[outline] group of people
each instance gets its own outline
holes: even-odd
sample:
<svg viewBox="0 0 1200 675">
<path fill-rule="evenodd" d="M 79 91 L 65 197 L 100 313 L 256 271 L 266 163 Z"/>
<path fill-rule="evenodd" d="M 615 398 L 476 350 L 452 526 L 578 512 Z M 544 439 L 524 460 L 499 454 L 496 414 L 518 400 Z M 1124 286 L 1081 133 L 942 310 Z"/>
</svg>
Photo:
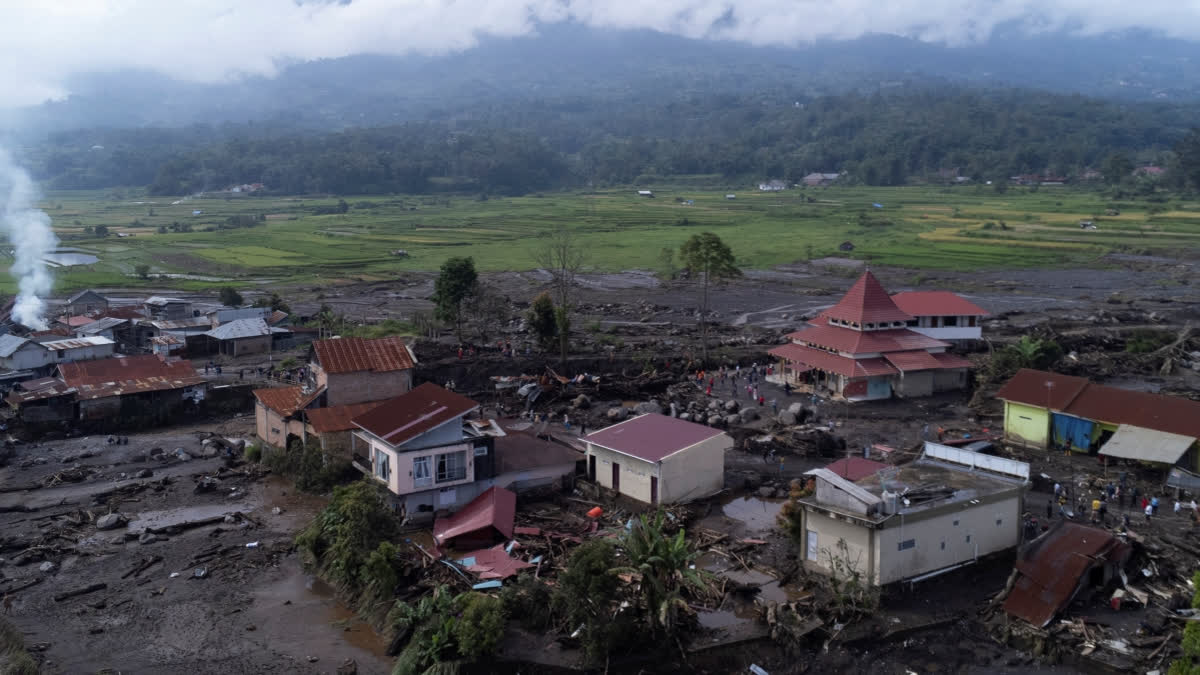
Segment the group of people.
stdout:
<svg viewBox="0 0 1200 675">
<path fill-rule="evenodd" d="M 1127 506 L 1138 508 L 1148 523 L 1159 514 L 1160 501 L 1158 496 L 1143 494 L 1136 485 L 1131 488 L 1127 486 L 1128 475 L 1122 472 L 1119 483 L 1108 482 L 1089 502 L 1086 497 L 1079 495 L 1077 503 L 1077 513 L 1090 512 L 1090 521 L 1107 526 L 1109 505 L 1114 502 L 1123 509 Z M 1074 514 L 1068 512 L 1068 506 L 1071 502 L 1070 488 L 1055 482 L 1054 489 L 1054 499 L 1047 502 L 1046 513 L 1047 519 L 1053 519 L 1056 503 L 1059 515 L 1064 518 L 1071 518 Z M 1200 522 L 1200 508 L 1194 499 L 1188 504 L 1175 500 L 1173 512 L 1178 515 L 1188 508 L 1194 523 Z M 1125 526 L 1129 525 L 1129 517 L 1127 513 L 1121 515 Z"/>
<path fill-rule="evenodd" d="M 700 369 L 695 371 L 695 380 L 698 386 L 703 387 L 707 396 L 712 396 L 718 381 L 723 384 L 729 382 L 731 397 L 735 399 L 739 396 L 740 381 L 745 377 L 745 390 L 747 398 L 752 402 L 756 402 L 760 406 L 766 406 L 766 399 L 759 387 L 763 377 L 772 375 L 774 370 L 772 365 L 761 366 L 756 362 L 751 366 L 745 369 L 745 374 L 739 363 L 732 368 L 723 365 L 713 372 Z M 784 389 L 787 396 L 791 395 L 791 384 L 785 384 Z M 778 403 L 772 399 L 772 405 L 777 413 Z"/>
<path fill-rule="evenodd" d="M 496 349 L 502 356 L 516 358 L 518 349 L 509 341 L 501 340 L 496 342 Z M 457 349 L 457 358 L 462 359 L 465 357 L 474 357 L 477 353 L 476 347 L 472 344 L 460 344 Z M 526 343 L 524 350 L 524 355 L 529 356 L 531 352 L 531 347 Z"/>
</svg>

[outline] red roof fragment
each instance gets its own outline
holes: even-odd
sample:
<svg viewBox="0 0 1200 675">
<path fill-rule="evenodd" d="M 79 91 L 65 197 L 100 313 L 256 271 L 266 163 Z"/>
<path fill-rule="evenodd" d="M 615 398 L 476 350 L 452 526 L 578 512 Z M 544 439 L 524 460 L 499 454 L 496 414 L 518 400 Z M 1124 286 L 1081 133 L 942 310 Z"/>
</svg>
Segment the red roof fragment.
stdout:
<svg viewBox="0 0 1200 675">
<path fill-rule="evenodd" d="M 861 457 L 847 457 L 833 462 L 825 467 L 845 479 L 854 482 L 871 475 L 882 469 L 888 468 L 888 464 L 871 460 Z"/>
<path fill-rule="evenodd" d="M 448 518 L 440 518 L 435 521 L 433 532 L 437 545 L 452 545 L 456 538 L 471 535 L 486 535 L 491 529 L 506 539 L 512 538 L 516 504 L 516 494 L 506 489 L 493 486 L 479 495 L 456 513 Z"/>
<path fill-rule="evenodd" d="M 504 579 L 516 575 L 520 570 L 534 567 L 531 564 L 511 557 L 504 549 L 503 544 L 498 546 L 473 551 L 465 554 L 464 559 L 474 558 L 474 564 L 467 566 L 467 571 L 477 574 L 480 579 Z"/>
</svg>

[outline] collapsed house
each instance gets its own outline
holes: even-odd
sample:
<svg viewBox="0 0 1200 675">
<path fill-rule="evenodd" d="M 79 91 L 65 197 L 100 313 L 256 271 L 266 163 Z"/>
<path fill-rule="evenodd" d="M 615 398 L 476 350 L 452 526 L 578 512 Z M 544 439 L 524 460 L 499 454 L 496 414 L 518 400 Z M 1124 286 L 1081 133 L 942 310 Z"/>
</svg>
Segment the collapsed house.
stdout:
<svg viewBox="0 0 1200 675">
<path fill-rule="evenodd" d="M 926 442 L 922 456 L 908 464 L 881 470 L 853 482 L 824 467 L 808 472 L 816 486 L 811 496 L 797 500 L 804 565 L 825 574 L 858 575 L 868 584 L 881 586 L 901 581 L 919 581 L 1015 547 L 1021 542 L 1024 492 L 1029 478 L 1029 464 Z"/>
<path fill-rule="evenodd" d="M 587 473 L 589 480 L 613 491 L 650 504 L 666 504 L 704 498 L 724 489 L 724 456 L 733 445 L 733 439 L 718 429 L 660 414 L 651 413 L 641 415 L 586 435 Z"/>
<path fill-rule="evenodd" d="M 1106 530 L 1060 519 L 1046 532 L 1023 547 L 1015 564 L 1017 578 L 1002 607 L 1008 614 L 1022 619 L 1039 628 L 1046 626 L 1072 602 L 1085 588 L 1104 588 L 1116 580 L 1132 554 L 1132 547 Z"/>
<path fill-rule="evenodd" d="M 1028 447 L 1069 449 L 1119 460 L 1133 460 L 1168 467 L 1176 465 L 1191 471 L 1200 470 L 1200 403 L 1179 397 L 1135 391 L 1091 383 L 1088 379 L 1023 368 L 997 392 L 996 397 L 1004 401 L 1004 437 L 1009 442 Z"/>
<path fill-rule="evenodd" d="M 950 293 L 955 302 L 942 307 L 940 296 L 918 298 L 912 305 L 921 305 L 921 315 L 913 315 L 901 309 L 868 269 L 851 287 L 839 302 L 810 321 L 810 326 L 788 335 L 789 342 L 768 351 L 778 361 L 778 374 L 771 377 L 777 382 L 790 384 L 802 391 L 811 391 L 850 401 L 927 396 L 937 392 L 962 389 L 967 386 L 970 361 L 947 351 L 951 344 L 920 331 L 947 331 L 946 322 L 976 325 L 976 315 L 959 315 L 970 303 Z"/>
<path fill-rule="evenodd" d="M 397 510 L 411 520 L 430 519 L 436 511 L 456 511 L 492 486 L 522 491 L 539 487 L 569 485 L 575 473 L 581 454 L 570 448 L 535 438 L 521 421 L 470 420 L 466 417 L 480 408 L 477 402 L 428 382 L 353 419 L 357 428 L 352 437 L 354 464 L 359 470 L 387 486 Z"/>
<path fill-rule="evenodd" d="M 30 425 L 76 421 L 115 424 L 155 424 L 168 421 L 178 414 L 193 410 L 206 396 L 207 378 L 197 373 L 188 361 L 164 361 L 153 355 L 145 355 L 60 364 L 57 377 L 26 382 L 9 394 L 6 400 L 23 422 Z"/>
</svg>

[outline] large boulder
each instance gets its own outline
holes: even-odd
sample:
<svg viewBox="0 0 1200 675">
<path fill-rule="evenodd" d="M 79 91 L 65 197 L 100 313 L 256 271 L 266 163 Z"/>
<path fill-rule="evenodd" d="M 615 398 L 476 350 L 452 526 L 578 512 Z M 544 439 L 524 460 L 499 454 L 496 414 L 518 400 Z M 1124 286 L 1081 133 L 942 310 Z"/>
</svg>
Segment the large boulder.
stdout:
<svg viewBox="0 0 1200 675">
<path fill-rule="evenodd" d="M 580 394 L 573 400 L 572 404 L 576 409 L 585 410 L 591 408 L 591 400 L 586 394 Z"/>
<path fill-rule="evenodd" d="M 724 421 L 727 426 L 735 426 L 741 423 L 742 419 L 738 414 L 729 414 L 724 417 Z"/>
<path fill-rule="evenodd" d="M 797 424 L 797 419 L 795 414 L 789 411 L 784 411 L 778 415 L 778 420 L 782 425 L 791 426 Z"/>
<path fill-rule="evenodd" d="M 732 398 L 724 403 L 724 408 L 726 412 L 733 413 L 738 411 L 739 405 L 737 401 Z"/>
<path fill-rule="evenodd" d="M 109 530 L 118 528 L 123 526 L 127 523 L 127 519 L 122 514 L 116 513 L 111 513 L 99 517 L 96 521 L 96 525 L 99 530 Z"/>
<path fill-rule="evenodd" d="M 800 418 L 803 413 L 803 408 L 802 403 L 798 402 L 794 402 L 787 407 L 787 412 L 791 413 L 799 418 Z"/>
<path fill-rule="evenodd" d="M 638 414 L 662 414 L 662 406 L 658 403 L 654 401 L 645 401 L 647 402 L 642 402 L 636 405 L 635 409 Z"/>
<path fill-rule="evenodd" d="M 606 412 L 606 416 L 609 420 L 616 421 L 623 420 L 627 414 L 627 409 L 623 407 L 612 407 Z"/>
<path fill-rule="evenodd" d="M 689 413 L 684 413 L 678 414 L 678 419 L 679 419 L 683 421 L 689 421 L 692 419 L 692 415 Z"/>
<path fill-rule="evenodd" d="M 718 415 L 710 415 L 707 419 L 707 424 L 710 426 L 718 426 L 722 423 L 722 418 Z"/>
<path fill-rule="evenodd" d="M 720 410 L 720 406 L 719 402 L 714 400 L 709 402 L 708 407 L 707 405 L 708 410 L 715 412 Z"/>
<path fill-rule="evenodd" d="M 759 419 L 759 413 L 757 409 L 750 407 L 742 409 L 739 414 L 742 423 L 747 423 Z"/>
</svg>

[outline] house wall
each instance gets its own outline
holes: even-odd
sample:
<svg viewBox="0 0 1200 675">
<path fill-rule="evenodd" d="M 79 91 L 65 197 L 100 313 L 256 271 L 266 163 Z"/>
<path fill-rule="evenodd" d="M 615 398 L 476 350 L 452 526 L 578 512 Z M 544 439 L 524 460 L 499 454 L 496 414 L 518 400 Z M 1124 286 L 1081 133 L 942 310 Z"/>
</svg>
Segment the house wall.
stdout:
<svg viewBox="0 0 1200 675">
<path fill-rule="evenodd" d="M 52 364 L 57 362 L 55 354 L 34 343 L 27 343 L 18 348 L 11 356 L 0 359 L 0 367 L 11 370 L 17 370 L 34 369 Z"/>
<path fill-rule="evenodd" d="M 733 446 L 732 437 L 721 434 L 666 457 L 660 463 L 658 469 L 659 477 L 658 496 L 660 503 L 671 503 L 682 500 L 704 497 L 715 493 L 724 488 L 724 466 L 725 452 Z M 649 485 L 647 491 L 645 501 L 649 502 Z"/>
<path fill-rule="evenodd" d="M 1005 401 L 1005 418 L 1004 427 L 1006 440 L 1024 445 L 1045 448 L 1047 444 L 1049 429 L 1049 415 L 1046 409 L 1013 402 Z"/>
<path fill-rule="evenodd" d="M 874 553 L 872 531 L 866 526 L 832 516 L 824 512 L 806 508 L 803 513 L 803 533 L 800 544 L 800 554 L 805 566 L 828 574 L 832 571 L 830 563 L 832 557 L 847 564 L 863 575 L 868 583 L 875 583 L 876 571 L 876 557 Z M 844 541 L 846 545 L 844 552 L 839 546 L 839 541 Z"/>
<path fill-rule="evenodd" d="M 57 356 L 57 361 L 62 362 L 81 361 L 112 357 L 116 345 L 111 343 L 103 345 L 91 345 L 73 349 L 59 350 L 62 356 Z"/>
<path fill-rule="evenodd" d="M 409 451 L 455 443 L 463 439 L 463 426 L 462 417 L 460 416 L 447 421 L 440 425 L 398 446 L 399 451 Z"/>
<path fill-rule="evenodd" d="M 67 305 L 66 311 L 68 316 L 74 316 L 86 314 L 95 311 L 108 309 L 109 305 L 107 300 L 99 296 L 84 296 L 74 303 Z"/>
<path fill-rule="evenodd" d="M 287 439 L 291 434 L 304 439 L 306 433 L 305 425 L 300 420 L 292 419 L 285 420 L 277 411 L 273 410 L 256 400 L 255 406 L 256 424 L 256 434 L 264 443 L 279 449 L 286 449 Z"/>
<path fill-rule="evenodd" d="M 239 356 L 247 354 L 253 354 L 266 353 L 271 351 L 272 343 L 272 337 L 269 335 L 242 338 L 226 341 L 226 343 L 231 343 L 226 349 L 231 349 L 232 356 Z"/>
<path fill-rule="evenodd" d="M 659 475 L 658 465 L 625 455 L 588 443 L 587 455 L 596 457 L 596 482 L 605 488 L 612 489 L 612 465 L 615 461 L 619 466 L 619 492 L 644 502 L 650 503 L 650 477 Z M 663 482 L 660 477 L 659 485 L 660 493 L 663 488 Z"/>
<path fill-rule="evenodd" d="M 951 327 L 941 327 L 909 326 L 909 329 L 913 331 L 935 339 L 951 341 L 958 340 L 976 340 L 981 339 L 981 327 L 977 325 L 973 327 L 960 325 Z M 959 317 L 960 324 L 965 321 L 968 317 Z"/>
<path fill-rule="evenodd" d="M 333 406 L 389 399 L 411 391 L 412 377 L 412 369 L 379 373 L 371 371 L 361 371 L 353 373 L 329 374 L 315 362 L 312 366 L 317 386 L 326 386 L 328 406 Z"/>
<path fill-rule="evenodd" d="M 1021 498 L 1019 489 L 1002 498 L 940 511 L 933 517 L 910 519 L 897 515 L 886 521 L 884 529 L 875 531 L 877 539 L 876 551 L 880 585 L 891 583 L 1012 548 L 1019 544 Z M 900 550 L 900 543 L 911 540 L 913 547 Z"/>
<path fill-rule="evenodd" d="M 922 397 L 932 395 L 934 388 L 934 378 L 932 370 L 923 370 L 919 371 L 904 372 L 896 381 L 896 391 L 899 396 L 906 397 Z"/>
<path fill-rule="evenodd" d="M 461 443 L 422 450 L 403 452 L 377 438 L 361 433 L 357 433 L 358 440 L 370 448 L 368 456 L 371 463 L 372 475 L 376 480 L 386 483 L 389 490 L 394 494 L 403 496 L 418 492 L 454 487 L 473 482 L 475 478 L 474 473 L 473 448 L 471 443 Z M 465 477 L 460 480 L 436 482 L 437 456 L 460 451 L 465 453 L 466 468 Z M 413 469 L 414 458 L 430 456 L 429 464 L 432 481 L 429 485 L 416 486 L 414 482 Z M 389 476 L 386 481 L 379 477 L 376 468 L 381 457 L 386 457 L 389 462 Z"/>
<path fill-rule="evenodd" d="M 121 403 L 120 396 L 108 396 L 106 397 L 79 401 L 79 411 L 80 419 L 84 421 L 91 420 L 104 420 L 109 419 L 114 420 L 120 416 L 121 410 Z"/>
<path fill-rule="evenodd" d="M 957 368 L 953 369 L 942 369 L 931 371 L 933 374 L 933 390 L 937 392 L 957 390 L 965 387 L 967 382 L 966 374 L 968 369 L 962 368 Z"/>
</svg>

